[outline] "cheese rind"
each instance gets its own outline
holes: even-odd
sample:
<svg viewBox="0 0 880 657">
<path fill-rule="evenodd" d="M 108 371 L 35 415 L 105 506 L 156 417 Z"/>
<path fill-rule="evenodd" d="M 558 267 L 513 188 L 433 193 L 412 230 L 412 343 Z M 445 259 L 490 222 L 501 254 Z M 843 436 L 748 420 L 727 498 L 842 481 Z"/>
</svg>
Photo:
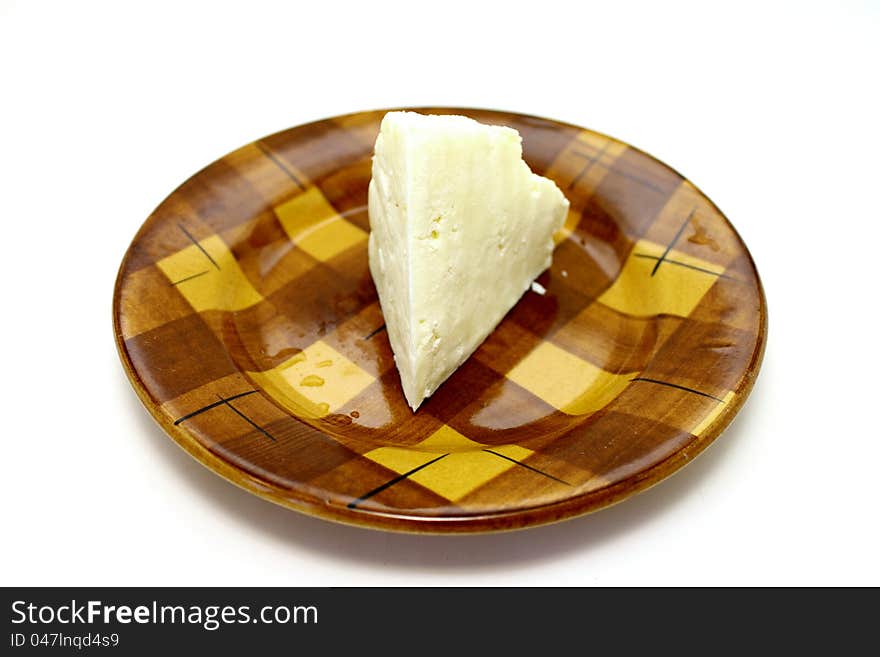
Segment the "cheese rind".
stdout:
<svg viewBox="0 0 880 657">
<path fill-rule="evenodd" d="M 428 116 L 410 112 L 391 112 L 385 115 L 376 141 L 369 192 L 369 266 L 376 286 L 406 400 L 415 411 L 476 349 L 552 260 L 553 235 L 562 225 L 570 205 L 553 181 L 532 173 L 522 158 L 521 138 L 515 129 L 484 125 L 464 116 Z"/>
</svg>

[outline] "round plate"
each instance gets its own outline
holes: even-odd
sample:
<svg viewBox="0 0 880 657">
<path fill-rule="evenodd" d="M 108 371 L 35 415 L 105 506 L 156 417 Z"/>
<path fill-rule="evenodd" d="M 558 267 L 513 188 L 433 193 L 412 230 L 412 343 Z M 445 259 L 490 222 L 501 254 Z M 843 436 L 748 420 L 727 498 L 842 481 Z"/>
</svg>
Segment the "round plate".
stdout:
<svg viewBox="0 0 880 657">
<path fill-rule="evenodd" d="M 527 292 L 484 343 L 414 414 L 405 403 L 367 263 L 368 217 L 366 203 L 373 145 L 384 110 L 351 114 L 296 127 L 256 141 L 212 163 L 172 193 L 140 228 L 121 265 L 114 296 L 115 335 L 123 364 L 143 403 L 172 438 L 207 467 L 255 494 L 297 510 L 334 520 L 392 530 L 451 532 L 503 530 L 555 521 L 604 507 L 652 485 L 684 465 L 711 442 L 731 420 L 753 385 L 765 343 L 766 309 L 760 281 L 745 245 L 720 210 L 686 179 L 649 155 L 604 135 L 555 121 L 505 112 L 452 108 L 419 108 L 419 112 L 465 114 L 482 122 L 511 126 L 522 134 L 525 159 L 535 172 L 553 178 L 572 203 L 550 269 L 538 278 L 546 293 Z"/>
</svg>

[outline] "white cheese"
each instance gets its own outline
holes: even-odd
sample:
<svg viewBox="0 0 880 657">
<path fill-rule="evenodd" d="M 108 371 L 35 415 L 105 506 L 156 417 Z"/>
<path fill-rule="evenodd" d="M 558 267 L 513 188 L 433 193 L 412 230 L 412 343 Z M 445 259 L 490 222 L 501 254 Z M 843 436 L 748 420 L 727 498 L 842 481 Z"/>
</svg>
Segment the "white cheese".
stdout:
<svg viewBox="0 0 880 657">
<path fill-rule="evenodd" d="M 553 181 L 532 173 L 522 158 L 521 137 L 512 128 L 484 125 L 466 117 L 424 115 L 408 112 L 391 112 L 385 115 L 376 141 L 369 192 L 369 262 L 406 400 L 414 410 L 429 396 L 474 352 L 541 272 L 551 264 L 554 234 L 562 225 L 570 205 Z"/>
</svg>

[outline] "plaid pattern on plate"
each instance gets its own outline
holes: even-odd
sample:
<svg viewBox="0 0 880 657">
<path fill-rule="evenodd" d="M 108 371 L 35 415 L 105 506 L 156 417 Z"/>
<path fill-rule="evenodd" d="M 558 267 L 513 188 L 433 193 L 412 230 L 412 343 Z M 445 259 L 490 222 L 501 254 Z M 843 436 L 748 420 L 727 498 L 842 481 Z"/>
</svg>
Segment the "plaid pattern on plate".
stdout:
<svg viewBox="0 0 880 657">
<path fill-rule="evenodd" d="M 646 154 L 601 134 L 544 119 L 486 110 L 421 109 L 431 113 L 462 113 L 484 122 L 510 125 L 523 135 L 525 158 L 535 172 L 554 178 L 572 203 L 550 269 L 538 279 L 547 294 L 527 293 L 477 351 L 414 415 L 404 400 L 368 268 L 366 196 L 373 142 L 384 110 L 347 115 L 294 128 L 252 143 L 211 164 L 172 193 L 143 225 L 123 261 L 116 287 L 114 318 L 122 361 L 144 404 L 179 444 L 220 474 L 269 499 L 322 517 L 385 528 L 421 531 L 481 531 L 539 524 L 597 509 L 653 484 L 692 458 L 726 426 L 751 388 L 763 350 L 766 314 L 761 284 L 746 248 L 724 216 L 688 181 Z"/>
</svg>

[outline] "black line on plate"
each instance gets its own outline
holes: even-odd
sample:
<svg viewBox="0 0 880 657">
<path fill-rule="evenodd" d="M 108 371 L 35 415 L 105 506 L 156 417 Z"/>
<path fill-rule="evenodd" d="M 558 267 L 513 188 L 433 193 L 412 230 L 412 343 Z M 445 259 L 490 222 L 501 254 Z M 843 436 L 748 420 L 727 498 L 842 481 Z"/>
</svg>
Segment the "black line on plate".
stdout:
<svg viewBox="0 0 880 657">
<path fill-rule="evenodd" d="M 641 177 L 625 172 L 613 166 L 608 167 L 609 171 L 637 183 L 654 191 L 663 194 L 668 191 Z"/>
<path fill-rule="evenodd" d="M 255 145 L 291 179 L 300 189 L 304 189 L 304 186 L 296 174 L 289 168 L 285 162 L 260 141 L 256 141 Z"/>
<path fill-rule="evenodd" d="M 169 283 L 173 286 L 183 283 L 209 273 L 210 271 L 206 270 L 201 272 L 191 275 L 177 281 Z"/>
<path fill-rule="evenodd" d="M 684 221 L 672 239 L 669 243 L 661 256 L 657 261 L 651 272 L 651 276 L 653 277 L 662 263 L 664 261 L 690 221 L 695 211 L 696 207 L 693 207 Z"/>
<path fill-rule="evenodd" d="M 711 270 L 668 258 L 666 258 L 665 262 L 709 274 L 719 277 L 735 280 L 732 276 L 722 273 L 715 272 Z M 632 256 L 648 259 L 657 260 L 661 258 L 653 255 L 636 253 Z"/>
<path fill-rule="evenodd" d="M 636 377 L 630 380 L 635 381 L 649 382 L 666 386 L 689 392 L 705 397 L 710 398 L 719 402 L 724 402 L 724 400 L 715 396 L 685 386 L 645 377 Z"/>
<path fill-rule="evenodd" d="M 382 324 L 382 325 L 372 331 L 366 336 L 362 339 L 365 340 L 369 340 L 376 335 L 387 328 L 386 324 Z"/>
<path fill-rule="evenodd" d="M 394 478 L 359 497 L 346 506 L 351 509 L 356 508 L 358 504 L 383 491 L 409 477 L 419 471 L 448 456 L 448 453 L 439 456 L 409 471 Z"/>
<path fill-rule="evenodd" d="M 548 478 L 564 485 L 571 486 L 572 484 L 543 471 L 526 464 L 504 455 L 489 449 L 484 449 L 483 451 L 494 455 L 498 457 L 509 461 L 517 465 Z"/>
<path fill-rule="evenodd" d="M 588 154 L 576 151 L 571 152 L 573 155 L 587 159 L 591 165 L 594 162 L 604 167 L 610 172 L 630 180 L 659 193 L 665 193 L 666 190 L 641 177 L 626 172 L 612 165 L 605 165 L 598 161 L 607 149 L 608 143 L 603 148 L 599 155 L 593 156 Z M 568 189 L 571 189 L 576 182 L 586 173 L 586 169 L 579 174 L 577 178 L 569 184 Z"/>
<path fill-rule="evenodd" d="M 184 226 L 180 222 L 177 225 L 192 243 L 203 253 L 216 269 L 220 269 L 219 265 L 209 253 L 205 249 Z"/>
<path fill-rule="evenodd" d="M 567 189 L 571 190 L 579 181 L 592 167 L 596 163 L 602 158 L 610 143 L 611 142 L 606 142 L 596 156 L 590 156 L 576 151 L 575 154 L 587 159 L 584 166 L 574 179 L 568 185 Z"/>
<path fill-rule="evenodd" d="M 227 406 L 232 410 L 240 417 L 250 424 L 255 429 L 274 442 L 277 442 L 275 438 L 267 431 L 261 427 L 242 412 L 233 406 L 229 401 L 218 394 L 217 396 L 220 398 L 221 402 Z"/>
<path fill-rule="evenodd" d="M 214 402 L 196 410 L 179 418 L 173 422 L 175 426 L 195 416 L 224 404 L 226 400 L 231 401 L 248 395 L 255 394 L 257 390 L 246 391 L 248 392 L 239 393 L 227 398 L 223 401 Z"/>
</svg>

